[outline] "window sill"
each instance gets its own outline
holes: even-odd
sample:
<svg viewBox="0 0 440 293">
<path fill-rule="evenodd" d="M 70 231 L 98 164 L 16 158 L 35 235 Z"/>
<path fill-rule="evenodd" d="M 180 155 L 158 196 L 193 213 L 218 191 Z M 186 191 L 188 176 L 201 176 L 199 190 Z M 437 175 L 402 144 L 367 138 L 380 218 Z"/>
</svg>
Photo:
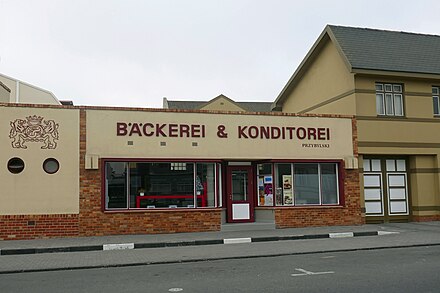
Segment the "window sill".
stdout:
<svg viewBox="0 0 440 293">
<path fill-rule="evenodd" d="M 263 210 L 268 209 L 301 209 L 305 208 L 308 209 L 327 208 L 345 208 L 345 206 L 341 205 L 295 205 L 290 206 L 259 206 L 254 208 Z"/>
<path fill-rule="evenodd" d="M 407 119 L 407 117 L 405 116 L 388 115 L 378 115 L 375 117 L 379 118 L 384 119 L 382 118 L 389 119 Z"/>
<path fill-rule="evenodd" d="M 106 210 L 102 211 L 106 214 L 123 213 L 137 213 L 156 212 L 196 212 L 201 211 L 205 212 L 212 211 L 218 211 L 222 209 L 221 207 L 216 208 L 212 207 L 201 207 L 199 208 L 149 208 L 127 209 L 122 209 Z"/>
</svg>

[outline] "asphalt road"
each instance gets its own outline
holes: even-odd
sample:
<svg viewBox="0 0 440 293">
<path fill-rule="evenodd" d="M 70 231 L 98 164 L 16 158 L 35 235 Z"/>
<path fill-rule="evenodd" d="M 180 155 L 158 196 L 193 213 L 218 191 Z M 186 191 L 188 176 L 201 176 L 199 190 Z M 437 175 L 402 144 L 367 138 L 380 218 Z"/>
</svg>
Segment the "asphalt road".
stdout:
<svg viewBox="0 0 440 293">
<path fill-rule="evenodd" d="M 0 275 L 1 292 L 158 292 L 316 292 L 440 292 L 440 246 L 405 248 L 302 255 L 225 260 L 163 265 L 151 265 L 128 267 L 8 274 Z"/>
</svg>

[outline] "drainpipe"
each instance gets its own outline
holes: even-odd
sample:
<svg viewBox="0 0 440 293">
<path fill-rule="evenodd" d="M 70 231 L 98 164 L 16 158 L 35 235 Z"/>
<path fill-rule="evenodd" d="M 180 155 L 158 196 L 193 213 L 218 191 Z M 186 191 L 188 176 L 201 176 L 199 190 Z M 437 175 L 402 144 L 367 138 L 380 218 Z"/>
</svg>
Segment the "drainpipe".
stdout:
<svg viewBox="0 0 440 293">
<path fill-rule="evenodd" d="M 16 84 L 16 93 L 15 102 L 18 103 L 19 103 L 19 93 L 20 87 L 20 83 L 17 79 Z"/>
</svg>

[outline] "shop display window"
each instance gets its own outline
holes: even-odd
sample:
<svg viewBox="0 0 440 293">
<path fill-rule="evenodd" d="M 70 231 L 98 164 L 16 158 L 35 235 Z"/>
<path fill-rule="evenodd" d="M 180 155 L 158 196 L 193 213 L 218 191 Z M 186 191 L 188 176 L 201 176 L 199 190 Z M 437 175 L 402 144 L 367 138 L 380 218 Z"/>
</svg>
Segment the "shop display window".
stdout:
<svg viewBox="0 0 440 293">
<path fill-rule="evenodd" d="M 320 186 L 318 170 L 318 164 L 294 164 L 294 181 L 295 199 L 296 205 L 316 204 L 320 204 L 320 196 L 319 192 Z"/>
<path fill-rule="evenodd" d="M 337 168 L 337 164 L 320 164 L 321 186 L 322 204 L 338 204 L 338 185 Z"/>
<path fill-rule="evenodd" d="M 293 164 L 275 164 L 276 176 L 276 205 L 294 205 L 293 192 L 292 166 Z"/>
<path fill-rule="evenodd" d="M 197 163 L 196 166 L 197 173 L 196 178 L 196 189 L 197 203 L 197 207 L 214 207 L 218 205 L 216 202 L 216 163 Z M 206 197 L 201 198 L 202 194 Z"/>
<path fill-rule="evenodd" d="M 282 206 L 322 205 L 335 205 L 339 204 L 338 163 L 276 163 L 274 164 L 260 164 L 257 168 L 259 172 L 257 178 L 259 182 L 258 197 L 260 206 L 268 205 L 272 205 L 272 203 L 267 204 L 266 198 L 269 190 L 275 191 L 275 206 Z M 266 185 L 264 179 L 266 175 L 266 182 L 268 176 L 272 177 L 272 165 L 274 169 L 274 182 Z"/>
<path fill-rule="evenodd" d="M 130 208 L 171 208 L 194 207 L 194 164 L 190 163 L 141 163 L 129 162 L 130 186 Z"/>
<path fill-rule="evenodd" d="M 120 162 L 107 162 L 106 165 L 106 174 L 105 178 L 106 188 L 106 207 L 110 209 L 116 209 L 127 208 L 127 164 Z"/>
<path fill-rule="evenodd" d="M 273 206 L 273 179 L 272 164 L 268 163 L 269 164 L 257 164 L 257 174 L 258 189 L 257 187 L 258 193 L 258 206 Z"/>
<path fill-rule="evenodd" d="M 106 209 L 144 209 L 167 208 L 189 208 L 212 207 L 218 206 L 217 174 L 221 171 L 219 165 L 215 163 L 175 162 L 106 162 Z"/>
</svg>

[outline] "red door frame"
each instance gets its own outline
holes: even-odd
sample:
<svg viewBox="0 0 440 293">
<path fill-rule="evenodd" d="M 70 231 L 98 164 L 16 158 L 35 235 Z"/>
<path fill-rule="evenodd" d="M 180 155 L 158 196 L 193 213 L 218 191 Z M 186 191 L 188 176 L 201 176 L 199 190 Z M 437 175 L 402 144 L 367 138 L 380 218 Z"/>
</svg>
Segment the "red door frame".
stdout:
<svg viewBox="0 0 440 293">
<path fill-rule="evenodd" d="M 255 194 L 254 183 L 255 181 L 253 169 L 253 166 L 249 166 L 227 166 L 226 178 L 227 192 L 226 196 L 227 210 L 227 223 L 238 223 L 255 222 L 255 213 L 254 209 L 255 205 L 254 200 Z M 242 170 L 247 171 L 248 175 L 248 191 L 249 193 L 246 201 L 232 201 L 232 170 Z M 248 203 L 249 207 L 250 219 L 240 220 L 233 220 L 232 215 L 232 203 Z"/>
</svg>

